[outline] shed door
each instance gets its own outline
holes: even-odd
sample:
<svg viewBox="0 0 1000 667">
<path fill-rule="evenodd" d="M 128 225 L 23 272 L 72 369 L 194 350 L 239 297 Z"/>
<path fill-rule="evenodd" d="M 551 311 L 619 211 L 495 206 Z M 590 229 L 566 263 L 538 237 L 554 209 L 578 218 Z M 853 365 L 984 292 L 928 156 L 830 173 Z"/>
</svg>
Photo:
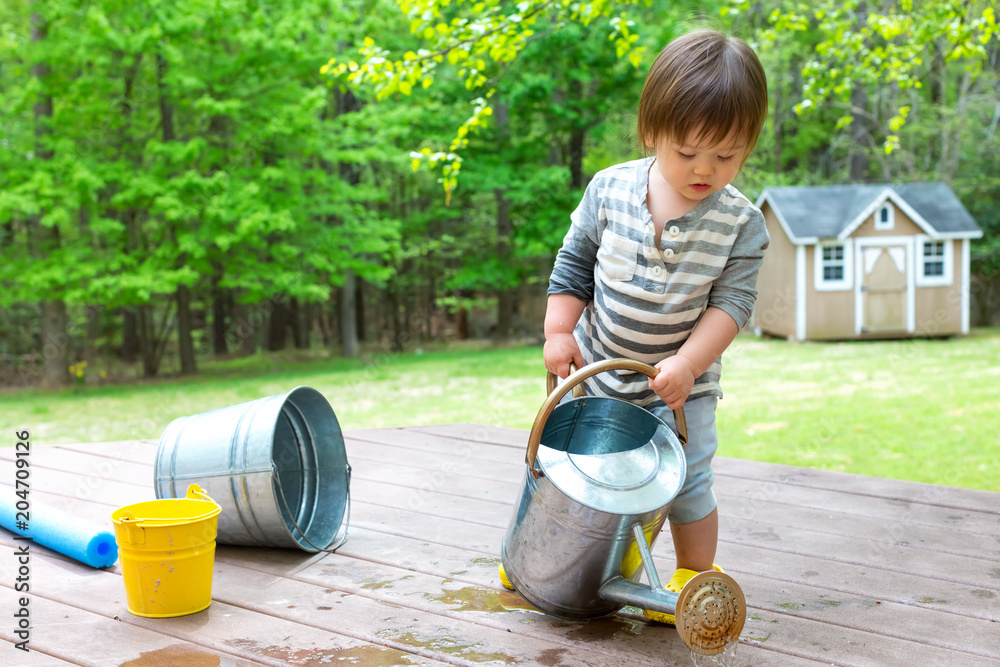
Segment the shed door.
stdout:
<svg viewBox="0 0 1000 667">
<path fill-rule="evenodd" d="M 906 272 L 907 250 L 905 246 L 869 246 L 863 248 L 861 255 L 862 268 L 861 297 L 863 301 L 863 318 L 862 333 L 906 332 L 907 314 L 906 310 L 907 278 Z"/>
</svg>

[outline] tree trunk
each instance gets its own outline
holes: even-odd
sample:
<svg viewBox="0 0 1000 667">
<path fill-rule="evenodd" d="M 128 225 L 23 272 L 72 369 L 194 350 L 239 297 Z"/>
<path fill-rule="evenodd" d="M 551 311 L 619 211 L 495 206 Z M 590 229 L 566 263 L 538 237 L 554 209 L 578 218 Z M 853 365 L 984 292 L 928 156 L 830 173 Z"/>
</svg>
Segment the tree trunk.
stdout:
<svg viewBox="0 0 1000 667">
<path fill-rule="evenodd" d="M 972 83 L 972 77 L 968 71 L 964 71 L 958 87 L 957 97 L 954 108 L 954 116 L 949 123 L 942 123 L 942 136 L 951 138 L 942 140 L 952 147 L 946 154 L 943 150 L 940 168 L 940 178 L 949 184 L 958 174 L 962 148 L 962 139 L 965 134 L 968 115 L 968 97 Z"/>
<path fill-rule="evenodd" d="M 226 355 L 228 351 L 226 336 L 227 330 L 227 321 L 232 319 L 229 312 L 230 296 L 227 291 L 220 287 L 218 275 L 213 278 L 212 301 L 212 331 L 213 351 L 214 355 Z"/>
<path fill-rule="evenodd" d="M 309 311 L 309 304 L 302 304 L 295 297 L 290 300 L 290 317 L 292 328 L 294 348 L 301 350 L 309 348 L 309 330 L 310 326 Z"/>
<path fill-rule="evenodd" d="M 42 387 L 48 389 L 54 389 L 67 384 L 68 378 L 69 354 L 70 341 L 67 332 L 67 313 L 65 303 L 61 300 L 54 300 L 42 303 L 42 331 L 44 366 L 42 382 Z"/>
<path fill-rule="evenodd" d="M 189 287 L 183 284 L 177 286 L 176 295 L 178 314 L 178 339 L 180 362 L 181 366 L 180 371 L 182 375 L 191 375 L 197 373 L 197 368 L 192 333 L 190 305 L 191 296 Z"/>
<path fill-rule="evenodd" d="M 513 228 L 510 216 L 510 202 L 506 197 L 506 188 L 496 188 L 494 192 L 497 208 L 497 237 L 496 254 L 501 266 L 511 267 L 510 253 L 511 239 Z M 512 326 L 513 296 L 505 284 L 500 284 L 497 290 L 497 319 L 496 336 L 500 339 L 508 339 Z M 494 108 L 494 116 L 498 133 L 498 143 L 504 148 L 509 142 L 509 110 L 506 103 L 498 101 Z M 582 155 L 580 161 L 582 171 Z"/>
<path fill-rule="evenodd" d="M 254 355 L 257 349 L 257 337 L 260 324 L 256 324 L 249 321 L 249 309 L 247 304 L 235 303 L 232 308 L 233 314 L 233 333 L 237 338 L 239 343 L 237 347 L 239 356 L 244 357 Z"/>
<path fill-rule="evenodd" d="M 287 343 L 287 319 L 288 309 L 284 301 L 274 304 L 269 320 L 267 347 L 268 351 L 276 351 L 285 350 Z"/>
<path fill-rule="evenodd" d="M 497 256 L 503 266 L 511 266 L 510 249 L 510 241 L 512 234 L 512 224 L 510 216 L 510 203 L 502 190 L 494 190 L 497 204 Z M 502 285 L 497 292 L 497 325 L 496 334 L 498 338 L 505 339 L 510 336 L 513 320 L 514 296 L 511 289 Z"/>
<path fill-rule="evenodd" d="M 570 187 L 575 189 L 584 188 L 585 182 L 583 169 L 584 149 L 586 134 L 586 128 L 581 118 L 570 132 L 568 151 L 570 175 Z M 582 102 L 584 97 L 582 83 L 577 80 L 572 80 L 569 85 L 569 99 Z"/>
<path fill-rule="evenodd" d="M 85 307 L 86 327 L 86 342 L 84 350 L 84 359 L 89 365 L 94 366 L 99 358 L 98 342 L 102 334 L 101 319 L 104 309 L 104 305 L 89 305 Z"/>
<path fill-rule="evenodd" d="M 360 351 L 359 346 L 357 318 L 358 312 L 356 303 L 357 289 L 355 274 L 352 269 L 347 269 L 344 282 L 340 290 L 340 314 L 339 318 L 341 342 L 341 355 L 346 358 L 353 358 L 359 356 Z"/>
<path fill-rule="evenodd" d="M 867 111 L 868 105 L 868 98 L 867 91 L 859 85 L 853 89 L 851 96 L 852 114 L 853 120 L 850 126 L 851 130 L 850 135 L 849 178 L 851 182 L 858 183 L 865 181 L 868 173 L 869 159 L 867 149 L 864 145 L 866 141 L 866 137 L 869 133 L 867 115 L 862 111 Z"/>
<path fill-rule="evenodd" d="M 65 303 L 60 299 L 52 299 L 42 303 L 42 350 L 44 361 L 42 386 L 51 389 L 65 385 L 68 381 L 69 352 L 68 321 Z M 34 130 L 34 158 L 41 162 L 52 161 L 54 153 L 48 142 L 51 131 L 50 123 L 53 115 L 53 98 L 46 91 L 47 87 L 43 80 L 51 73 L 47 64 L 41 62 L 31 65 L 31 78 L 38 80 L 40 92 L 33 106 Z M 40 216 L 29 221 L 30 235 L 34 240 L 35 251 L 45 256 L 59 247 L 60 239 L 58 227 L 46 227 L 40 224 Z M 31 11 L 31 42 L 36 43 L 44 41 L 47 36 L 47 20 L 43 12 Z M 31 0 L 32 11 L 44 7 L 46 3 L 36 0 Z"/>
<path fill-rule="evenodd" d="M 168 98 L 165 83 L 165 78 L 168 72 L 168 62 L 161 53 L 157 53 L 157 83 L 162 131 L 162 137 L 165 142 L 174 140 L 175 136 L 173 118 L 173 107 Z"/>
<path fill-rule="evenodd" d="M 197 369 L 191 323 L 190 303 L 191 299 L 190 288 L 186 285 L 178 285 L 175 293 L 178 312 L 178 351 L 180 359 L 180 371 L 182 375 L 197 374 Z M 176 139 L 174 127 L 174 111 L 165 82 L 168 71 L 168 62 L 162 53 L 157 53 L 157 69 L 156 76 L 162 135 L 162 139 L 166 144 Z M 183 265 L 186 257 L 182 254 L 178 259 L 178 263 Z"/>
<path fill-rule="evenodd" d="M 129 364 L 133 363 L 137 360 L 139 351 L 139 346 L 138 323 L 135 309 L 132 307 L 123 307 L 120 311 L 123 318 L 123 342 L 121 352 L 121 360 L 125 363 Z"/>
<path fill-rule="evenodd" d="M 870 134 L 867 112 L 869 105 L 867 90 L 862 84 L 856 83 L 852 91 L 850 101 L 852 109 L 852 120 L 850 128 L 849 180 L 856 183 L 864 182 L 867 177 L 869 162 L 868 150 L 863 144 L 870 143 L 870 137 L 866 141 L 866 136 Z M 867 12 L 865 3 L 861 2 L 857 8 L 857 23 L 859 27 L 865 25 Z"/>
<path fill-rule="evenodd" d="M 465 340 L 469 338 L 469 330 L 470 328 L 467 309 L 463 306 L 460 305 L 456 313 L 456 338 L 459 340 Z"/>
<path fill-rule="evenodd" d="M 154 377 L 157 373 L 158 367 L 155 340 L 155 326 L 151 307 L 147 305 L 142 305 L 137 308 L 137 323 L 139 335 L 139 345 L 144 377 Z"/>
<path fill-rule="evenodd" d="M 773 87 L 774 93 L 774 103 L 772 109 L 773 127 L 774 155 L 773 169 L 775 174 L 782 173 L 783 121 L 783 95 L 784 77 L 779 75 Z"/>
<path fill-rule="evenodd" d="M 365 307 L 364 303 L 365 287 L 365 281 L 361 278 L 355 275 L 355 295 L 356 331 L 359 342 L 366 341 Z"/>
</svg>

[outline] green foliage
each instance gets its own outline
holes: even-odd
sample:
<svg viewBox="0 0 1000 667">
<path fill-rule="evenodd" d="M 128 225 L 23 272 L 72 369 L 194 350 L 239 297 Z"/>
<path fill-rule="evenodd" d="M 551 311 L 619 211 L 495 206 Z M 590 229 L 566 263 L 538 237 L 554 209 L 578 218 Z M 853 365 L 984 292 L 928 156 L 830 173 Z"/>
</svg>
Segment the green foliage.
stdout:
<svg viewBox="0 0 1000 667">
<path fill-rule="evenodd" d="M 414 50 L 395 49 L 395 53 L 380 45 L 370 36 L 365 36 L 356 54 L 331 58 L 321 71 L 349 85 L 370 87 L 379 101 L 393 95 L 411 96 L 415 89 L 428 88 L 438 77 L 456 78 L 464 82 L 465 89 L 479 93 L 472 102 L 473 112 L 459 125 L 447 151 L 432 151 L 429 147 L 411 153 L 414 169 L 425 162 L 433 169 L 441 163 L 442 185 L 449 203 L 462 165 L 460 152 L 467 147 L 471 133 L 484 126 L 492 112 L 491 99 L 497 90 L 496 78 L 525 51 L 539 28 L 558 30 L 568 25 L 588 26 L 596 22 L 608 22 L 603 31 L 614 45 L 616 59 L 626 59 L 636 69 L 641 64 L 646 47 L 637 43 L 640 37 L 625 10 L 640 5 L 650 6 L 650 0 L 635 0 L 578 2 L 574 0 L 398 0 L 400 10 L 409 22 L 410 33 L 419 39 L 420 46 Z"/>
<path fill-rule="evenodd" d="M 20 333 L 0 348 L 21 355 L 42 348 L 37 331 L 20 331 L 42 301 L 64 300 L 73 319 L 88 305 L 105 305 L 110 331 L 101 340 L 122 341 L 119 307 L 142 307 L 163 315 L 179 285 L 188 286 L 202 318 L 216 289 L 247 305 L 280 295 L 336 311 L 335 295 L 350 270 L 367 284 L 371 329 L 441 305 L 455 307 L 519 290 L 541 289 L 584 186 L 595 171 L 640 155 L 634 136 L 635 112 L 647 66 L 669 38 L 703 23 L 698 14 L 722 14 L 721 24 L 755 45 L 769 75 L 770 120 L 736 184 L 753 198 L 766 186 L 845 182 L 858 155 L 866 160 L 862 181 L 948 181 L 987 234 L 972 246 L 974 265 L 981 274 L 1000 275 L 997 95 L 1000 57 L 994 14 L 987 2 L 889 4 L 704 2 L 491 0 L 315 0 L 267 3 L 196 0 L 87 3 L 77 0 L 36 3 L 14 0 L 0 8 L 0 331 Z M 45 40 L 33 43 L 31 11 L 44 12 Z M 35 104 L 52 97 L 52 120 L 34 118 Z M 82 350 L 82 328 L 70 335 L 73 351 Z M 46 77 L 31 76 L 39 63 L 49 67 Z M 195 340 L 208 340 L 202 323 Z"/>
<path fill-rule="evenodd" d="M 873 8 L 866 0 L 821 0 L 807 5 L 794 2 L 770 3 L 769 27 L 759 32 L 763 42 L 773 44 L 783 34 L 796 31 L 814 33 L 818 38 L 803 68 L 802 100 L 794 108 L 801 114 L 831 100 L 849 105 L 852 91 L 859 86 L 890 86 L 902 91 L 921 88 L 931 59 L 938 57 L 945 63 L 960 63 L 972 74 L 978 74 L 988 60 L 990 43 L 1000 37 L 992 3 L 955 0 L 920 2 L 896 0 Z M 902 103 L 888 119 L 883 146 L 884 153 L 890 154 L 900 146 L 899 130 L 905 123 L 910 107 Z M 737 14 L 751 10 L 750 0 L 734 0 L 725 14 Z M 853 118 L 848 113 L 837 120 L 837 129 L 848 126 Z"/>
<path fill-rule="evenodd" d="M 0 157 L 0 224 L 6 224 L 11 238 L 0 266 L 0 304 L 55 297 L 72 304 L 141 305 L 184 284 L 194 286 L 211 276 L 249 303 L 279 292 L 306 302 L 327 300 L 348 269 L 376 282 L 388 276 L 383 260 L 398 241 L 396 220 L 378 215 L 372 204 L 383 196 L 368 178 L 352 184 L 341 179 L 338 164 L 372 164 L 391 154 L 358 150 L 358 134 L 370 132 L 347 114 L 336 114 L 336 99 L 319 74 L 321 46 L 342 36 L 328 31 L 351 14 L 337 2 L 280 3 L 279 7 L 191 0 L 179 3 L 45 3 L 48 33 L 43 43 L 32 44 L 26 3 L 4 7 L 3 18 L 22 22 L 3 31 L 0 74 L 4 97 L 0 115 L 7 148 Z M 29 109 L 43 96 L 51 96 L 55 109 L 48 135 L 36 143 Z M 40 249 L 30 238 L 34 225 L 58 230 L 58 244 Z M 47 64 L 51 74 L 40 81 L 26 76 L 35 63 Z M 51 159 L 39 159 L 36 148 L 52 151 Z M 303 32 L 305 24 L 325 27 Z"/>
</svg>

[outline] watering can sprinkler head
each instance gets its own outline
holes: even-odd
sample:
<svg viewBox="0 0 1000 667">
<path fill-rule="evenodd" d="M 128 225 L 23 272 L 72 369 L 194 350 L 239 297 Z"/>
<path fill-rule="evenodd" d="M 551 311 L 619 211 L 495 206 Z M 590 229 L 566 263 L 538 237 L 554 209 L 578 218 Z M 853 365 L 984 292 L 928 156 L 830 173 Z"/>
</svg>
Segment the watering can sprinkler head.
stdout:
<svg viewBox="0 0 1000 667">
<path fill-rule="evenodd" d="M 729 644 L 738 642 L 746 619 L 746 605 L 743 592 L 733 578 L 726 574 L 714 571 L 697 574 L 684 587 L 678 597 L 675 614 L 675 624 L 682 641 L 694 652 L 709 655 L 714 655 L 723 652 Z"/>
</svg>

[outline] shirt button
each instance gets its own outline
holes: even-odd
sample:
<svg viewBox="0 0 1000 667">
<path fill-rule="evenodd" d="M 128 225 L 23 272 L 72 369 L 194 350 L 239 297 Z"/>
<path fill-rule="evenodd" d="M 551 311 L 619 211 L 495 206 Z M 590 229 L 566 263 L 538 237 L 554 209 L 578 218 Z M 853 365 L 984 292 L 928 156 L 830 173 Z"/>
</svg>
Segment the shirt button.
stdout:
<svg viewBox="0 0 1000 667">
<path fill-rule="evenodd" d="M 652 274 L 655 278 L 660 276 L 662 272 L 662 268 L 659 266 L 654 266 L 652 270 Z"/>
<path fill-rule="evenodd" d="M 666 258 L 670 258 L 674 256 L 674 252 L 672 248 L 668 248 L 664 251 L 664 255 Z"/>
<path fill-rule="evenodd" d="M 681 233 L 680 232 L 679 228 L 676 226 L 672 226 L 669 228 L 669 232 L 671 236 L 677 236 Z"/>
</svg>

